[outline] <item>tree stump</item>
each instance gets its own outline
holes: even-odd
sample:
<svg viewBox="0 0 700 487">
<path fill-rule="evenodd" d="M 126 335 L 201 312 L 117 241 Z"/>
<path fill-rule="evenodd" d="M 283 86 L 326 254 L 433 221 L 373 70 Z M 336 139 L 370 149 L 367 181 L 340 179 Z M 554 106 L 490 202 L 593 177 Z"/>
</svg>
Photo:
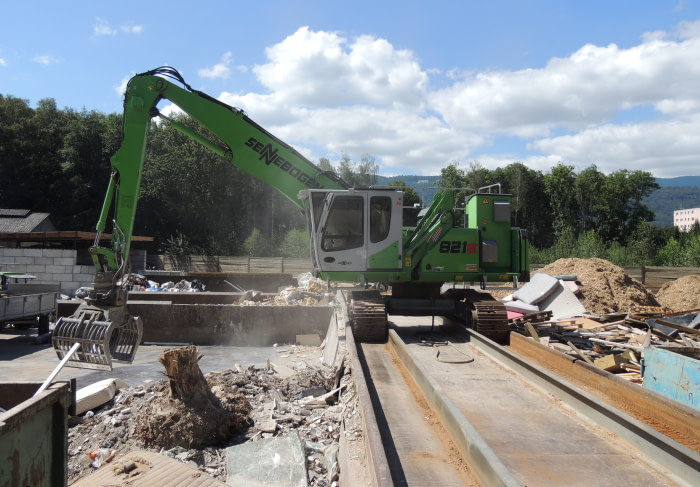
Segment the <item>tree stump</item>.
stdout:
<svg viewBox="0 0 700 487">
<path fill-rule="evenodd" d="M 182 401 L 193 408 L 204 409 L 216 402 L 216 398 L 210 389 L 198 364 L 203 355 L 199 353 L 195 345 L 185 347 L 166 350 L 159 360 L 165 368 L 169 383 L 171 396 Z"/>
<path fill-rule="evenodd" d="M 138 416 L 136 432 L 146 447 L 156 447 L 168 449 L 175 447 L 194 448 L 225 445 L 249 426 L 250 404 L 242 393 L 231 395 L 224 402 L 212 392 L 198 365 L 199 360 L 203 357 L 193 345 L 181 348 L 165 350 L 159 361 L 165 368 L 171 394 L 154 398 Z"/>
</svg>

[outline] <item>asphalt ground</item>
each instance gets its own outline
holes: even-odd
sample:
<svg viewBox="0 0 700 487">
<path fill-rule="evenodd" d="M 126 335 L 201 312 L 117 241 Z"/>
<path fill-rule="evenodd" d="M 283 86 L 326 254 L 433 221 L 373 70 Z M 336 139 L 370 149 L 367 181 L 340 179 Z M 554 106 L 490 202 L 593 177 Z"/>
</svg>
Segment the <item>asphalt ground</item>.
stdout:
<svg viewBox="0 0 700 487">
<path fill-rule="evenodd" d="M 60 361 L 50 342 L 45 344 L 36 344 L 37 328 L 17 329 L 10 325 L 0 332 L 0 382 L 34 382 L 43 383 L 56 367 Z M 200 369 L 204 373 L 234 369 L 237 364 L 244 368 L 252 366 L 259 368 L 267 367 L 268 359 L 277 373 L 289 374 L 298 361 L 320 361 L 322 353 L 319 347 L 299 347 L 287 344 L 277 346 L 267 347 L 245 347 L 201 346 L 197 348 L 203 356 L 199 363 Z M 164 369 L 158 360 L 163 352 L 174 346 L 158 345 L 140 345 L 137 351 L 133 363 L 113 362 L 113 371 L 105 371 L 67 366 L 62 369 L 54 380 L 58 381 L 76 378 L 77 389 L 105 379 L 116 378 L 123 380 L 131 387 L 148 384 L 165 379 Z"/>
</svg>

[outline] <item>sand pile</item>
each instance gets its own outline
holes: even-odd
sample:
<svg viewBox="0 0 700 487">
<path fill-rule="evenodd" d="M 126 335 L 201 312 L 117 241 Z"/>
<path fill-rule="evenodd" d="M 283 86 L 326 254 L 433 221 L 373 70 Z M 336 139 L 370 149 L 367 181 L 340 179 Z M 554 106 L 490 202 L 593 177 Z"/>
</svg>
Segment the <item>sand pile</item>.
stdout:
<svg viewBox="0 0 700 487">
<path fill-rule="evenodd" d="M 700 309 L 700 275 L 688 275 L 665 284 L 660 288 L 656 295 L 658 302 L 662 305 L 676 311 L 682 311 Z"/>
<path fill-rule="evenodd" d="M 581 291 L 578 297 L 589 314 L 602 315 L 615 312 L 625 312 L 640 306 L 660 306 L 656 298 L 643 284 L 627 275 L 622 267 L 617 266 L 605 260 L 596 258 L 590 259 L 566 258 L 557 261 L 544 267 L 536 272 L 543 272 L 552 276 L 575 275 Z"/>
</svg>

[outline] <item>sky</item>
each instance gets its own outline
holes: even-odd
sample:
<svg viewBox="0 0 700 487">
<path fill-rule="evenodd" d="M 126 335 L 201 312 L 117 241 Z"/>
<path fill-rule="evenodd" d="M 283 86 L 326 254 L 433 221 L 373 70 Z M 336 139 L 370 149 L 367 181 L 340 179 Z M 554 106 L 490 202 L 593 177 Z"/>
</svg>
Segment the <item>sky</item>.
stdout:
<svg viewBox="0 0 700 487">
<path fill-rule="evenodd" d="M 354 162 L 372 156 L 382 175 L 437 175 L 450 163 L 465 170 L 482 166 L 492 170 L 518 161 L 545 174 L 559 163 L 573 167 L 576 173 L 593 165 L 606 174 L 621 170 L 644 170 L 660 178 L 700 175 L 700 0 L 513 1 L 315 0 L 156 2 L 36 1 L 5 3 L 0 18 L 0 95 L 26 99 L 32 107 L 45 98 L 53 98 L 58 108 L 113 113 L 122 112 L 123 91 L 130 76 L 164 65 L 177 69 L 191 86 L 242 110 L 258 123 L 315 162 L 324 157 L 335 163 L 347 154 Z M 174 109 L 164 102 L 163 112 Z"/>
</svg>

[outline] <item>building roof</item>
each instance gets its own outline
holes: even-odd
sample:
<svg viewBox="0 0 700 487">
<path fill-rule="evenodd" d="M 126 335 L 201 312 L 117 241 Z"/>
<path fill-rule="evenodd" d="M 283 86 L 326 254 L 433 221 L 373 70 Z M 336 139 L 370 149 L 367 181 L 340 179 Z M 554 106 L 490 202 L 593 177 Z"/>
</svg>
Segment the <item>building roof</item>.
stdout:
<svg viewBox="0 0 700 487">
<path fill-rule="evenodd" d="M 96 232 L 72 231 L 58 231 L 48 213 L 36 213 L 26 209 L 6 209 L 0 208 L 0 246 L 15 246 L 19 247 L 38 244 L 73 248 L 80 246 L 93 244 L 96 236 Z M 154 241 L 153 237 L 132 236 L 131 243 L 141 242 L 149 243 Z M 99 242 L 112 240 L 111 234 L 101 233 Z"/>
<path fill-rule="evenodd" d="M 55 226 L 51 220 L 49 213 L 32 212 L 31 210 L 23 209 L 0 209 L 0 233 L 21 233 L 37 231 L 47 231 L 56 230 Z"/>
</svg>

